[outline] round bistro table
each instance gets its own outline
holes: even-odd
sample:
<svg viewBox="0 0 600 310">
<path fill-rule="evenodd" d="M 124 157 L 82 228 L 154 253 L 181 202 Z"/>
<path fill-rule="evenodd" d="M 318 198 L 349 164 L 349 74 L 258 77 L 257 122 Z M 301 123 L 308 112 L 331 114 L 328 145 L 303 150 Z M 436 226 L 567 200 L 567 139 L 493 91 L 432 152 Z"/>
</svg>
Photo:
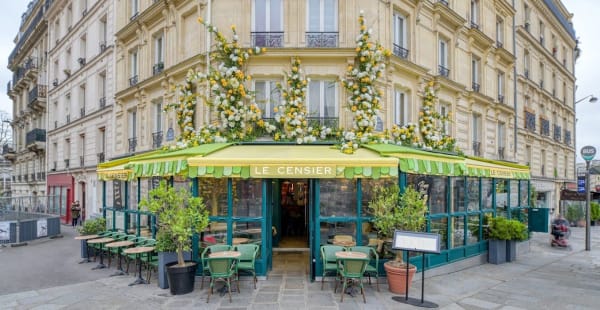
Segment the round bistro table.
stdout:
<svg viewBox="0 0 600 310">
<path fill-rule="evenodd" d="M 120 241 L 109 243 L 105 245 L 108 248 L 117 248 L 118 262 L 118 267 L 117 272 L 116 272 L 110 276 L 114 276 L 125 275 L 126 273 L 122 268 L 122 264 L 121 259 L 122 261 L 122 255 L 121 255 L 123 246 L 124 247 L 128 247 L 134 244 L 134 242 L 125 240 L 126 241 Z"/>
<path fill-rule="evenodd" d="M 88 244 L 100 244 L 100 263 L 95 267 L 91 270 L 107 268 L 106 267 L 103 262 L 103 250 L 104 244 L 109 243 L 114 241 L 114 239 L 112 238 L 100 238 L 96 239 L 92 239 L 87 241 Z"/>
<path fill-rule="evenodd" d="M 89 247 L 87 247 L 87 241 L 91 239 L 95 239 L 100 237 L 98 236 L 100 235 L 94 234 L 90 235 L 83 235 L 77 236 L 73 239 L 78 240 L 80 240 L 83 247 L 84 243 L 86 246 L 86 255 L 85 259 L 78 263 L 80 264 L 84 263 L 91 262 L 91 261 L 89 257 Z"/>
<path fill-rule="evenodd" d="M 123 253 L 128 254 L 136 254 L 137 260 L 139 265 L 138 266 L 138 278 L 133 282 L 128 285 L 131 286 L 139 284 L 149 284 L 149 279 L 147 280 L 143 279 L 142 274 L 142 270 L 141 254 L 146 253 L 148 253 L 154 251 L 155 247 L 134 247 L 132 248 L 128 248 L 124 250 L 123 249 Z"/>
</svg>

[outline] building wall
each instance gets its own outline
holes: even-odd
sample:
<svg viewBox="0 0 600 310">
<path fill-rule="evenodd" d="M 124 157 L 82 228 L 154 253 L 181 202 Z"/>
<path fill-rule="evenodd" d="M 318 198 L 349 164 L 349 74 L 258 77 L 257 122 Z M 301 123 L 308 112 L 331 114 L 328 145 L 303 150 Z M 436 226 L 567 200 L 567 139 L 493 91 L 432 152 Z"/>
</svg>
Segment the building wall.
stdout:
<svg viewBox="0 0 600 310">
<path fill-rule="evenodd" d="M 86 209 L 86 215 L 99 212 L 101 205 L 101 187 L 95 172 L 98 163 L 109 159 L 113 153 L 112 142 L 113 132 L 112 113 L 114 102 L 114 48 L 113 37 L 114 13 L 112 1 L 75 1 L 66 0 L 54 2 L 48 13 L 50 28 L 51 48 L 49 52 L 49 79 L 52 83 L 49 93 L 48 168 L 49 175 L 69 174 L 74 180 L 73 200 L 79 200 Z"/>
</svg>

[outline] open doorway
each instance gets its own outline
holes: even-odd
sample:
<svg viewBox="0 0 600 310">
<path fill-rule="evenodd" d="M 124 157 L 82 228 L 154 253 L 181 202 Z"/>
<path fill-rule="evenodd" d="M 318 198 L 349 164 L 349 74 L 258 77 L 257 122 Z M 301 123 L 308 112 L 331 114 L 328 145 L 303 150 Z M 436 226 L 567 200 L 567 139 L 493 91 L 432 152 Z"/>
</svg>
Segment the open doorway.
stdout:
<svg viewBox="0 0 600 310">
<path fill-rule="evenodd" d="M 309 212 L 309 206 L 308 179 L 291 179 L 289 180 L 280 180 L 280 193 L 279 206 L 274 206 L 279 208 L 280 222 L 278 249 L 283 251 L 290 250 L 306 249 L 308 252 L 309 244 L 309 232 L 308 228 Z"/>
</svg>

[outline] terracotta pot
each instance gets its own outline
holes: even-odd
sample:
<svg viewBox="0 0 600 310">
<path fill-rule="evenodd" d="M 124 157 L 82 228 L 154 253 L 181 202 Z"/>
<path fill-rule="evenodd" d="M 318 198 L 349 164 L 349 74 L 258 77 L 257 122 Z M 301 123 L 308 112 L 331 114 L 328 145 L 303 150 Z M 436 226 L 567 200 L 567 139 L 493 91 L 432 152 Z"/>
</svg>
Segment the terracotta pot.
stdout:
<svg viewBox="0 0 600 310">
<path fill-rule="evenodd" d="M 406 264 L 398 267 L 394 264 L 389 264 L 392 262 L 387 262 L 383 265 L 387 275 L 388 284 L 390 292 L 397 294 L 406 294 L 407 289 L 406 282 Z M 416 267 L 413 265 L 409 265 L 408 274 L 408 290 L 412 282 L 413 277 L 416 272 Z"/>
</svg>

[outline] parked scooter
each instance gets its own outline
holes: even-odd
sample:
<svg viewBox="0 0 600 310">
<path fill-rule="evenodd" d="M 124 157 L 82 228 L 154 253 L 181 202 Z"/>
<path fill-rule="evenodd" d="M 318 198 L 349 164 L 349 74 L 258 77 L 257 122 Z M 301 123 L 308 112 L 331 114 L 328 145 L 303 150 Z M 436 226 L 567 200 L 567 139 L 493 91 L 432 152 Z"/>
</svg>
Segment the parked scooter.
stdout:
<svg viewBox="0 0 600 310">
<path fill-rule="evenodd" d="M 551 238 L 551 245 L 552 247 L 556 246 L 561 247 L 570 247 L 567 240 L 570 235 L 570 231 L 569 224 L 567 220 L 561 217 L 559 217 L 553 221 L 551 234 L 554 238 Z"/>
</svg>

